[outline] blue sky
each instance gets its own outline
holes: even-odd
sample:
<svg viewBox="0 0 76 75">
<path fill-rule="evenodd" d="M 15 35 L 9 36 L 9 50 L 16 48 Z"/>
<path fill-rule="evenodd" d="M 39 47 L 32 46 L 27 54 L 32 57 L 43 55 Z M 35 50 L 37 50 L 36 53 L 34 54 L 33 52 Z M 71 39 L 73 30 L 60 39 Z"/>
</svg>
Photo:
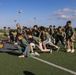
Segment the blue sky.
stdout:
<svg viewBox="0 0 76 75">
<path fill-rule="evenodd" d="M 20 23 L 22 27 L 23 26 L 31 27 L 36 24 L 40 26 L 42 25 L 46 27 L 50 27 L 48 26 L 52 24 L 53 25 L 60 26 L 60 25 L 62 26 L 66 24 L 67 20 L 71 20 L 72 22 L 72 26 L 75 27 L 76 27 L 76 0 L 0 0 L 0 28 L 3 28 L 4 26 L 14 28 L 16 28 L 16 23 Z M 18 11 L 20 10 L 22 11 L 19 15 Z M 15 19 L 16 21 L 16 22 L 14 21 Z M 36 19 L 33 18 L 35 17 Z"/>
</svg>

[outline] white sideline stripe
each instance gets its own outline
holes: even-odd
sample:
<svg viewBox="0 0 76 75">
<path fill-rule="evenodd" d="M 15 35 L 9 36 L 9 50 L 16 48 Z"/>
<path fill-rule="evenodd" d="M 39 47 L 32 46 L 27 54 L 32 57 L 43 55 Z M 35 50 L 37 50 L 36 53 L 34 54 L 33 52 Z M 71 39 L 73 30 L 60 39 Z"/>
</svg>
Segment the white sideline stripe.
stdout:
<svg viewBox="0 0 76 75">
<path fill-rule="evenodd" d="M 76 75 L 76 72 L 63 67 L 57 65 L 49 62 L 36 57 L 32 57 L 35 59 L 40 61 L 49 65 L 57 68 L 65 71 L 70 73 L 74 75 Z"/>
</svg>

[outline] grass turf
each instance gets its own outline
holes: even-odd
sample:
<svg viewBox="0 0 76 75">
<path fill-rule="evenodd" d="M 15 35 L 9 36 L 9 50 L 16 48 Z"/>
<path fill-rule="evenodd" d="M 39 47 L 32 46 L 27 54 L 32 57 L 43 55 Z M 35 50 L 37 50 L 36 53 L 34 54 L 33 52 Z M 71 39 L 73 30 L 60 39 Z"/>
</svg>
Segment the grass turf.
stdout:
<svg viewBox="0 0 76 75">
<path fill-rule="evenodd" d="M 15 51 L 11 52 L 3 53 L 1 51 L 0 56 L 0 75 L 72 75 L 72 74 L 61 70 L 54 67 L 48 65 L 44 63 L 39 61 L 32 58 L 24 58 L 20 59 L 16 56 L 20 55 L 16 52 Z M 61 44 L 58 45 L 61 47 L 60 51 L 56 52 L 57 51 L 53 51 L 53 54 L 44 53 L 40 53 L 41 56 L 37 58 L 40 58 L 53 63 L 63 67 L 67 68 L 71 70 L 76 71 L 76 65 L 75 67 L 76 62 L 76 51 L 75 52 L 75 53 L 66 53 L 65 50 Z M 76 48 L 75 46 L 75 51 L 76 49 Z M 76 43 L 74 44 L 76 45 Z"/>
<path fill-rule="evenodd" d="M 57 75 L 55 74 L 60 75 L 73 75 L 69 73 L 56 68 L 48 65 L 44 63 L 38 61 L 32 58 L 24 58 L 20 59 L 16 57 L 18 56 L 15 56 L 16 53 L 11 54 L 13 53 L 0 53 L 0 60 L 1 58 L 0 63 L 0 75 Z"/>
</svg>

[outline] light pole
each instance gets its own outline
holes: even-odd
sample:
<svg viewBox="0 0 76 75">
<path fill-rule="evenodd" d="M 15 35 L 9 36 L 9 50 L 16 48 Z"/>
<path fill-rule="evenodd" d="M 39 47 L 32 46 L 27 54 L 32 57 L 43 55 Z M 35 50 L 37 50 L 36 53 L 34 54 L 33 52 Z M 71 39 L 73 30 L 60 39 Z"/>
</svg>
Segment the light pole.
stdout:
<svg viewBox="0 0 76 75">
<path fill-rule="evenodd" d="M 19 25 L 21 23 L 21 19 L 20 14 L 23 12 L 20 10 L 18 11 L 19 17 Z"/>
</svg>

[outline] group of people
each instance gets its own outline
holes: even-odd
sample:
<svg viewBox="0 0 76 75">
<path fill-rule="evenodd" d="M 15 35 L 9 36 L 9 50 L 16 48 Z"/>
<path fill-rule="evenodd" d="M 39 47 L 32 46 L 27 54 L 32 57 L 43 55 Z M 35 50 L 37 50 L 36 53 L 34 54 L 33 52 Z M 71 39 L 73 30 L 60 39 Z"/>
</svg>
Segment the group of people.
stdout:
<svg viewBox="0 0 76 75">
<path fill-rule="evenodd" d="M 16 38 L 15 36 L 14 38 L 13 32 L 10 27 L 8 27 L 8 31 L 6 31 L 6 27 L 4 27 L 4 36 L 8 36 L 8 41 L 11 42 L 11 41 L 15 43 L 15 44 L 18 49 L 18 50 L 21 54 L 21 55 L 17 57 L 21 58 L 26 56 L 28 57 L 35 56 L 39 56 L 41 55 L 37 52 L 36 51 L 34 48 L 38 48 L 40 51 L 41 52 L 45 53 L 46 52 L 52 54 L 52 48 L 50 47 L 54 47 L 57 51 L 61 49 L 60 48 L 57 44 L 58 44 L 58 42 L 62 44 L 64 47 L 65 49 L 66 47 L 66 52 L 71 52 L 72 54 L 75 50 L 74 51 L 74 47 L 75 31 L 71 24 L 71 21 L 67 21 L 66 25 L 62 27 L 60 25 L 57 29 L 56 26 L 54 26 L 50 25 L 49 28 L 46 28 L 43 26 L 38 27 L 38 25 L 34 25 L 33 28 L 28 28 L 24 26 L 23 27 L 22 29 L 19 23 L 16 24 L 17 28 Z"/>
</svg>

